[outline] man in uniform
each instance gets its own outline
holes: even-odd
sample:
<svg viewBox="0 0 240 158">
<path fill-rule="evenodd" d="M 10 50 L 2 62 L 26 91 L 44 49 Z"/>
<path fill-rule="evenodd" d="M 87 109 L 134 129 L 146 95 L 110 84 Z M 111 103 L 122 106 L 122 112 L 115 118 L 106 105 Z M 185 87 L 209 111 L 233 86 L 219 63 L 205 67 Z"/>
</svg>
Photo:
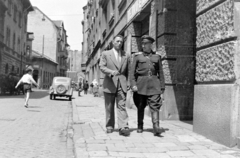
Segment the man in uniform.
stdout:
<svg viewBox="0 0 240 158">
<path fill-rule="evenodd" d="M 137 107 L 138 121 L 138 128 L 137 133 L 143 133 L 143 128 L 144 110 L 147 105 L 150 107 L 151 114 L 153 126 L 153 132 L 155 136 L 159 136 L 161 133 L 159 125 L 159 111 L 162 104 L 161 101 L 163 93 L 165 89 L 165 85 L 163 73 L 161 60 L 161 56 L 155 52 L 152 51 L 152 44 L 155 40 L 148 35 L 142 36 L 142 46 L 143 52 L 139 52 L 135 54 L 131 67 L 130 80 L 131 87 L 134 93 L 133 98 L 134 102 Z"/>
</svg>

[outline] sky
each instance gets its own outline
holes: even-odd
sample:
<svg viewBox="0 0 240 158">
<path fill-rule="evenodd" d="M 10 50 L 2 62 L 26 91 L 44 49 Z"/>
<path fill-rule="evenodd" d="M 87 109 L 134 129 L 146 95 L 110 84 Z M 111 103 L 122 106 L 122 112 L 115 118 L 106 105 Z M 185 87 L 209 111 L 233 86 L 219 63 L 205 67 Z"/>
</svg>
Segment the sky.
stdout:
<svg viewBox="0 0 240 158">
<path fill-rule="evenodd" d="M 79 50 L 83 49 L 81 44 L 83 35 L 82 32 L 82 26 L 81 22 L 83 19 L 83 10 L 82 8 L 86 5 L 88 0 L 30 0 L 32 6 L 36 6 L 52 20 L 60 20 L 64 21 L 64 25 L 66 32 L 67 30 L 68 42 L 71 50 Z"/>
</svg>

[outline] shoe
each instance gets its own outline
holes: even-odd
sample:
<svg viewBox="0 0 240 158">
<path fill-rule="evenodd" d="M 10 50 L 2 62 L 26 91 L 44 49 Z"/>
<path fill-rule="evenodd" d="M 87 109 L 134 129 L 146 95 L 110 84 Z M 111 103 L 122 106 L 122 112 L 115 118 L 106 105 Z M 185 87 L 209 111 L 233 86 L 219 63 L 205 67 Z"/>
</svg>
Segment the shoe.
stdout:
<svg viewBox="0 0 240 158">
<path fill-rule="evenodd" d="M 143 126 L 141 125 L 139 125 L 137 131 L 137 133 L 143 133 Z"/>
<path fill-rule="evenodd" d="M 113 131 L 113 129 L 107 129 L 106 133 L 112 133 Z"/>
<path fill-rule="evenodd" d="M 137 129 L 137 133 L 143 133 L 143 129 Z"/>
<path fill-rule="evenodd" d="M 128 127 L 123 128 L 119 129 L 119 135 L 125 136 L 129 136 L 130 135 L 130 131 Z"/>
<path fill-rule="evenodd" d="M 23 106 L 27 107 L 25 108 L 28 108 L 28 104 L 27 104 Z"/>
</svg>

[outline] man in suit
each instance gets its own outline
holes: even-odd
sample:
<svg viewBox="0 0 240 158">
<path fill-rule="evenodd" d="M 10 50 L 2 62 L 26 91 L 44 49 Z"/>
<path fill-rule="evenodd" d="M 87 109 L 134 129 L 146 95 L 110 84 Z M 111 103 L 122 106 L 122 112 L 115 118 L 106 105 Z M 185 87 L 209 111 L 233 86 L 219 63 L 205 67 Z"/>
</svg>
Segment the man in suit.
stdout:
<svg viewBox="0 0 240 158">
<path fill-rule="evenodd" d="M 99 67 L 100 65 L 100 69 L 105 75 L 105 77 L 103 83 L 103 89 L 105 101 L 106 123 L 107 133 L 112 133 L 115 125 L 115 121 L 114 110 L 115 101 L 116 99 L 117 108 L 119 135 L 128 136 L 130 133 L 128 125 L 128 115 L 126 109 L 126 94 L 130 84 L 129 85 L 128 78 L 128 74 L 130 63 L 130 56 L 129 56 L 122 50 L 121 50 L 123 43 L 123 37 L 120 35 L 116 35 L 118 36 L 115 36 L 112 43 L 113 43 L 113 48 L 110 50 L 102 52 L 102 56 L 101 57 Z"/>
<path fill-rule="evenodd" d="M 161 60 L 161 56 L 157 53 L 152 51 L 151 47 L 154 39 L 148 35 L 144 35 L 142 38 L 142 44 L 143 52 L 139 52 L 135 54 L 131 67 L 130 80 L 132 89 L 134 93 L 133 98 L 134 102 L 137 107 L 138 111 L 137 113 L 138 117 L 138 128 L 137 132 L 142 134 L 143 130 L 144 109 L 148 105 L 150 108 L 152 119 L 154 135 L 158 137 L 161 133 L 159 125 L 159 111 L 162 104 L 162 95 L 165 89 L 165 83 L 163 73 Z"/>
</svg>

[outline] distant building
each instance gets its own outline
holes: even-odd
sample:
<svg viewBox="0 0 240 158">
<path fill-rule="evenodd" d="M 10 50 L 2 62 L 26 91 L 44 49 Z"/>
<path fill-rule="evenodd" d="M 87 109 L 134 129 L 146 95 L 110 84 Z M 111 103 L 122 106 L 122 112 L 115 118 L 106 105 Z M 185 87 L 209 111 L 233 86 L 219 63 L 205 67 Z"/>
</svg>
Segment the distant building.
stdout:
<svg viewBox="0 0 240 158">
<path fill-rule="evenodd" d="M 81 64 L 82 60 L 81 55 L 81 51 L 75 50 L 69 50 L 68 53 L 68 64 L 69 66 L 68 71 L 74 71 L 81 72 Z"/>
<path fill-rule="evenodd" d="M 67 42 L 67 38 L 66 31 L 64 27 L 63 21 L 53 21 L 38 8 L 34 6 L 34 11 L 29 14 L 28 17 L 29 18 L 28 31 L 34 33 L 34 40 L 32 44 L 32 50 L 34 50 L 36 54 L 41 54 L 41 56 L 48 58 L 52 61 L 52 62 L 54 68 L 56 65 L 56 69 L 52 68 L 51 71 L 48 66 L 43 64 L 37 65 L 33 65 L 35 70 L 34 74 L 38 73 L 39 74 L 34 76 L 39 76 L 38 81 L 42 88 L 45 87 L 46 76 L 48 76 L 44 74 L 55 74 L 52 76 L 66 76 L 67 67 L 67 63 L 66 61 L 68 56 L 67 49 L 68 45 Z"/>
<path fill-rule="evenodd" d="M 82 72 L 85 73 L 86 71 L 86 63 L 88 59 L 87 50 L 88 52 L 88 41 L 87 43 L 89 31 L 88 24 L 88 20 L 87 16 L 88 10 L 86 9 L 88 9 L 87 5 L 83 7 L 84 19 L 82 21 L 82 32 L 83 36 L 82 49 L 82 66 L 81 64 Z"/>
<path fill-rule="evenodd" d="M 57 21 L 53 21 L 57 27 L 58 29 L 58 43 L 57 48 L 58 46 L 57 55 L 58 66 L 57 69 L 57 75 L 60 76 L 66 76 L 67 66 L 68 50 L 67 50 L 69 46 L 67 42 L 67 31 L 65 30 L 63 21 L 59 20 Z"/>
<path fill-rule="evenodd" d="M 29 12 L 33 11 L 33 8 L 29 0 L 7 0 L 9 1 L 4 0 L 0 0 L 0 74 L 7 74 L 11 72 L 18 73 L 16 74 L 22 75 L 24 71 L 25 65 L 29 65 L 30 63 L 30 56 L 28 55 L 32 54 L 27 50 L 28 40 L 32 40 L 34 39 L 29 39 L 27 29 L 28 18 L 27 16 Z"/>
<path fill-rule="evenodd" d="M 37 52 L 33 50 L 32 53 L 32 65 L 34 69 L 33 76 L 34 80 L 37 81 L 38 86 L 41 86 L 41 88 L 46 89 L 47 89 L 51 86 L 53 77 L 57 76 L 56 75 L 57 67 L 58 63 L 57 62 L 52 60 L 52 59 L 45 55 L 43 57 L 42 53 Z M 42 66 L 44 70 L 45 70 L 42 75 L 44 76 L 38 76 L 42 74 L 38 72 L 41 68 Z M 41 81 L 42 78 L 42 83 Z"/>
</svg>

